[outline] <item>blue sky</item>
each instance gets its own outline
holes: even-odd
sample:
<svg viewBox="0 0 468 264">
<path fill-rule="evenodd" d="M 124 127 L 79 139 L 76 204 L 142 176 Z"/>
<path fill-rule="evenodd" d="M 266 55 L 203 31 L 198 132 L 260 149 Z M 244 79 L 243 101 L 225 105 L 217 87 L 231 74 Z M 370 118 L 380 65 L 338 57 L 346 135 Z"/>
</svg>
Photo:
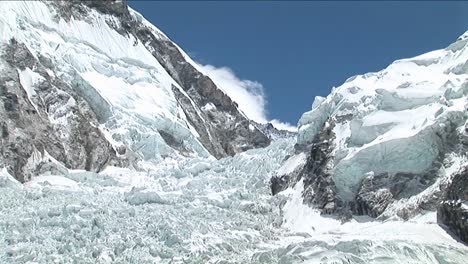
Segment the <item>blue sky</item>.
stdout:
<svg viewBox="0 0 468 264">
<path fill-rule="evenodd" d="M 210 65 L 208 69 L 242 85 L 254 94 L 253 102 L 258 101 L 266 119 L 278 119 L 295 125 L 303 112 L 310 110 L 313 99 L 316 95 L 324 96 L 328 94 L 332 87 L 341 85 L 347 78 L 357 74 L 380 70 L 396 59 L 415 56 L 425 52 L 445 47 L 468 29 L 468 2 L 378 2 L 254 1 L 201 1 L 129 1 L 130 6 L 141 13 L 201 64 Z"/>
</svg>

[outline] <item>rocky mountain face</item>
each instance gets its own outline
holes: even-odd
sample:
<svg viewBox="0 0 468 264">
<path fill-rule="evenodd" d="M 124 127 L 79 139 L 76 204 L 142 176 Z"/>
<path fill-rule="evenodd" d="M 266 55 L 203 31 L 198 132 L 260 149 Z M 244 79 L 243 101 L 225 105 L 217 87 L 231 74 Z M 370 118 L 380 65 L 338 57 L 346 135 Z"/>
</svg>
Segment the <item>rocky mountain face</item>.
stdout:
<svg viewBox="0 0 468 264">
<path fill-rule="evenodd" d="M 437 210 L 438 222 L 445 226 L 449 230 L 463 241 L 463 242 L 468 243 L 468 168 L 464 168 L 453 177 L 452 181 L 447 188 L 443 202 L 439 205 Z"/>
<path fill-rule="evenodd" d="M 109 165 L 128 166 L 141 169 L 143 161 L 157 160 L 178 155 L 223 158 L 252 148 L 268 146 L 270 140 L 255 124 L 243 115 L 234 102 L 207 76 L 197 70 L 197 65 L 174 43 L 137 13 L 128 8 L 126 1 L 13 1 L 0 3 L 0 12 L 3 18 L 0 22 L 0 108 L 2 140 L 0 156 L 0 166 L 4 167 L 22 183 L 41 171 L 60 170 L 66 168 L 99 171 Z"/>
<path fill-rule="evenodd" d="M 98 118 L 89 105 L 79 94 L 79 92 L 68 84 L 60 80 L 50 78 L 45 67 L 39 61 L 46 58 L 36 58 L 25 45 L 12 38 L 9 43 L 4 44 L 1 62 L 1 70 L 2 74 L 0 86 L 2 106 L 0 113 L 2 117 L 2 131 L 1 162 L 16 178 L 22 182 L 29 180 L 32 176 L 46 170 L 59 170 L 61 165 L 54 161 L 58 160 L 67 167 L 98 171 L 109 164 L 124 165 L 128 161 L 124 158 L 118 158 L 116 153 L 101 131 L 97 128 Z M 33 78 L 36 78 L 37 82 L 34 92 L 29 89 Z M 57 122 L 60 118 L 65 122 Z M 68 104 L 71 100 L 75 104 Z"/>
<path fill-rule="evenodd" d="M 303 201 L 325 214 L 338 214 L 347 219 L 352 215 L 366 215 L 381 219 L 392 217 L 407 219 L 426 211 L 434 211 L 439 207 L 440 220 L 466 241 L 466 213 L 461 206 L 466 199 L 465 195 L 457 191 L 456 198 L 449 198 L 454 187 L 466 189 L 468 185 L 463 170 L 467 165 L 468 135 L 468 40 L 465 34 L 447 48 L 427 53 L 413 58 L 396 61 L 382 71 L 352 77 L 339 87 L 332 90 L 327 98 L 317 97 L 310 112 L 304 113 L 299 122 L 299 130 L 295 152 L 271 180 L 271 189 L 274 194 L 301 184 Z M 443 201 L 456 199 L 461 201 L 453 203 Z"/>
</svg>

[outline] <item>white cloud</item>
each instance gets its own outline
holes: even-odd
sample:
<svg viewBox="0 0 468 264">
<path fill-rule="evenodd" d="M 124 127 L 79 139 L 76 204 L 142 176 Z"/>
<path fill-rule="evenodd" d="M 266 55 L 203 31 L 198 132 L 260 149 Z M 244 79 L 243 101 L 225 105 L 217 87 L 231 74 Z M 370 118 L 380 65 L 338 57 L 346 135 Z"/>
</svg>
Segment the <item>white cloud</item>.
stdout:
<svg viewBox="0 0 468 264">
<path fill-rule="evenodd" d="M 239 105 L 239 109 L 250 119 L 260 123 L 264 123 L 271 122 L 276 128 L 293 131 L 297 131 L 297 128 L 288 123 L 285 123 L 275 119 L 273 120 L 268 120 L 266 108 L 267 101 L 262 84 L 256 81 L 244 80 L 239 79 L 231 69 L 226 67 L 220 67 L 220 68 L 210 65 L 204 65 L 198 64 L 200 70 L 206 75 L 210 77 L 217 86 L 221 89 L 232 99 Z"/>
<path fill-rule="evenodd" d="M 255 81 L 246 80 L 242 80 L 237 77 L 232 70 L 226 67 L 217 68 L 211 65 L 200 65 L 203 72 L 211 78 L 219 88 L 223 90 L 227 95 L 237 103 L 246 116 L 255 121 L 263 123 L 267 121 L 265 112 L 266 102 L 262 84 Z"/>
<path fill-rule="evenodd" d="M 297 132 L 298 130 L 298 128 L 297 127 L 292 125 L 289 123 L 283 122 L 279 120 L 275 119 L 268 121 L 273 124 L 274 127 L 280 130 L 285 130 L 293 132 Z"/>
</svg>

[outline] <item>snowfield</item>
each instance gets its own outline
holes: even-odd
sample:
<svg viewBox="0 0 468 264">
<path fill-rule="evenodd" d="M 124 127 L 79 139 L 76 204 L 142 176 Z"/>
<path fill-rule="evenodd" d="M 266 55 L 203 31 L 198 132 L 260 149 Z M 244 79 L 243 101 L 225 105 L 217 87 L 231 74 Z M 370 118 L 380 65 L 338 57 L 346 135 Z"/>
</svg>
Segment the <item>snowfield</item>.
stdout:
<svg viewBox="0 0 468 264">
<path fill-rule="evenodd" d="M 82 171 L 70 171 L 61 175 L 43 175 L 24 185 L 17 183 L 6 171 L 2 171 L 0 181 L 0 248 L 2 252 L 0 262 L 5 263 L 250 263 L 450 263 L 463 263 L 468 253 L 467 247 L 455 241 L 435 223 L 435 213 L 430 213 L 405 222 L 390 219 L 384 222 L 361 217 L 344 224 L 332 218 L 322 216 L 312 208 L 303 205 L 299 190 L 287 190 L 277 196 L 270 196 L 269 178 L 293 152 L 294 139 L 279 139 L 266 149 L 251 150 L 233 157 L 215 161 L 208 159 L 191 159 L 169 160 L 157 165 L 147 164 L 149 172 L 138 172 L 128 169 L 111 167 L 98 174 Z M 289 167 L 295 161 L 289 161 Z"/>
</svg>

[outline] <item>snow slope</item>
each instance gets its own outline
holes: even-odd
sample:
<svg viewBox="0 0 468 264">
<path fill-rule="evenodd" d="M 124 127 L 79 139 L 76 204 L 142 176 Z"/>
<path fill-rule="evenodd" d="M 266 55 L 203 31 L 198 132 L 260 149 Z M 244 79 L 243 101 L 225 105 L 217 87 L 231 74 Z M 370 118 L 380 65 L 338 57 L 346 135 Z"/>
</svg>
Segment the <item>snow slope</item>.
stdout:
<svg viewBox="0 0 468 264">
<path fill-rule="evenodd" d="M 18 87 L 26 92 L 25 105 L 32 105 L 35 110 L 27 112 L 36 119 L 40 117 L 42 123 L 50 124 L 63 142 L 63 153 L 47 149 L 51 156 L 72 168 L 99 170 L 108 165 L 128 164 L 135 167 L 141 167 L 140 161 L 158 161 L 168 157 L 183 156 L 220 158 L 255 147 L 262 147 L 269 144 L 269 139 L 246 118 L 231 99 L 206 76 L 197 70 L 198 66 L 181 49 L 138 13 L 126 7 L 125 2 L 115 2 L 21 1 L 1 1 L 0 34 L 2 75 L 13 80 L 19 78 Z M 73 135 L 83 133 L 83 125 L 93 130 L 97 127 L 96 137 L 103 138 L 103 148 L 98 148 L 97 154 L 89 155 L 90 150 L 81 150 L 73 145 L 78 142 Z M 74 164 L 72 155 L 79 156 L 87 155 L 88 161 L 99 156 L 107 164 L 93 165 Z M 12 173 L 19 179 L 30 179 L 28 170 Z M 13 130 L 16 120 L 5 126 L 7 130 Z M 19 114 L 10 118 L 22 119 L 24 114 L 18 109 Z M 42 154 L 42 147 L 37 144 L 32 145 Z M 29 58 L 22 61 L 14 52 Z M 18 72 L 19 77 L 12 76 L 12 68 Z M 21 158 L 29 160 L 27 155 L 20 154 Z M 37 135 L 43 132 L 28 131 Z M 6 161 L 3 167 L 12 162 Z"/>
<path fill-rule="evenodd" d="M 456 137 L 463 135 L 467 119 L 468 71 L 468 40 L 462 36 L 454 43 L 445 49 L 438 50 L 408 59 L 397 60 L 382 71 L 351 77 L 342 85 L 332 90 L 328 97 L 315 99 L 312 110 L 304 114 L 299 121 L 298 143 L 305 146 L 311 144 L 326 122 L 333 123 L 334 143 L 333 179 L 340 197 L 347 201 L 352 200 L 364 176 L 371 171 L 375 175 L 383 173 L 406 173 L 419 174 L 430 170 L 439 159 L 450 152 L 448 147 Z"/>
<path fill-rule="evenodd" d="M 70 21 L 58 20 L 50 7 L 46 3 L 37 1 L 5 1 L 1 3 L 2 16 L 0 22 L 1 42 L 8 42 L 12 37 L 24 43 L 32 51 L 50 59 L 54 65 L 54 75 L 75 82 L 81 82 L 85 89 L 96 89 L 92 96 L 101 97 L 108 104 L 96 105 L 98 112 L 107 113 L 113 120 L 100 128 L 112 138 L 122 137 L 121 141 L 128 142 L 137 133 L 142 139 L 128 143 L 141 151 L 147 160 L 171 152 L 171 148 L 167 146 L 157 131 L 159 129 L 173 131 L 199 154 L 203 156 L 209 155 L 196 138 L 197 134 L 184 117 L 184 112 L 179 108 L 171 87 L 180 87 L 144 46 L 131 36 L 125 38 L 107 24 L 109 20 L 119 23 L 115 16 L 101 14 L 94 10 L 90 10 L 89 17 L 91 21 L 83 21 L 72 17 Z M 29 69 L 29 76 L 34 76 L 34 72 Z"/>
</svg>

